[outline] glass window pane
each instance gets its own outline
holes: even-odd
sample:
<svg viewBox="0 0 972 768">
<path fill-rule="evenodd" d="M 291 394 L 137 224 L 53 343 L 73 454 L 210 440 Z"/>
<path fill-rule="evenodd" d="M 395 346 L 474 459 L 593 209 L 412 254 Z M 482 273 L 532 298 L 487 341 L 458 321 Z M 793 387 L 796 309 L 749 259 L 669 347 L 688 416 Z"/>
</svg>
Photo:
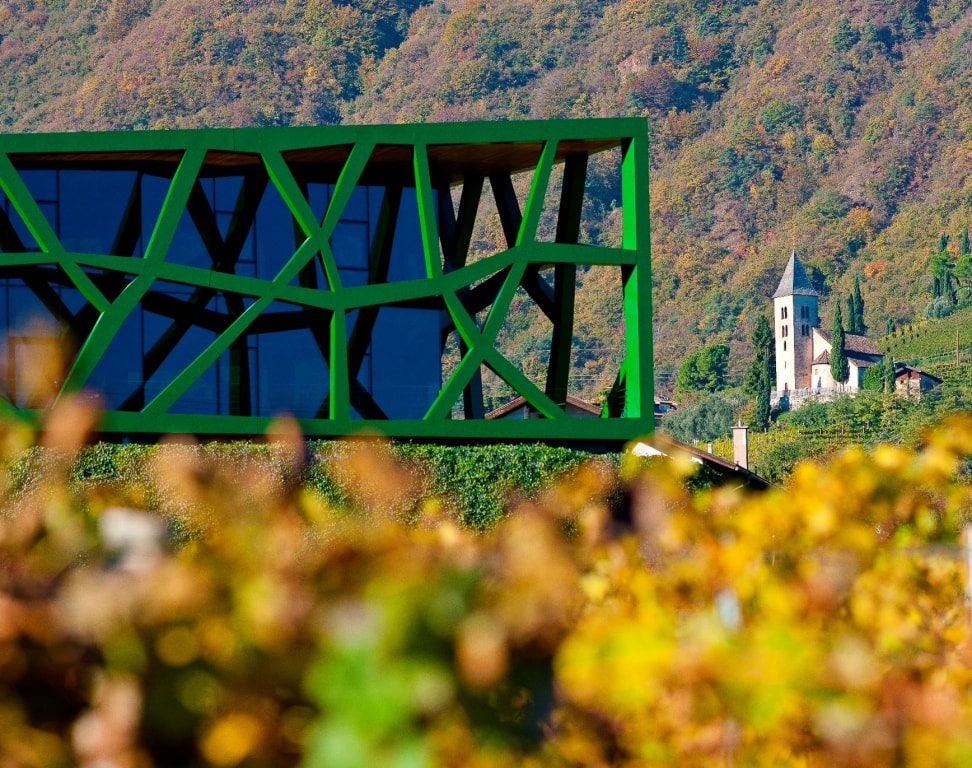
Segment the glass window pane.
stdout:
<svg viewBox="0 0 972 768">
<path fill-rule="evenodd" d="M 365 222 L 355 223 L 342 221 L 336 228 L 330 242 L 333 255 L 340 270 L 348 269 L 368 270 L 369 260 L 368 226 Z"/>
<path fill-rule="evenodd" d="M 137 180 L 137 173 L 133 171 L 61 171 L 58 232 L 61 241 L 67 250 L 84 253 L 110 254 L 119 235 Z"/>
<path fill-rule="evenodd" d="M 273 279 L 293 255 L 297 248 L 297 240 L 293 216 L 274 186 L 268 185 L 257 213 L 256 228 L 256 249 L 257 277 L 268 280 Z M 299 237 L 299 242 L 303 242 L 304 238 L 302 233 Z"/>
<path fill-rule="evenodd" d="M 19 170 L 20 175 L 35 201 L 57 201 L 58 186 L 57 171 L 42 169 L 36 170 Z"/>
<path fill-rule="evenodd" d="M 389 282 L 424 278 L 426 274 L 425 260 L 415 189 L 408 188 L 403 190 L 401 204 L 393 242 L 389 272 Z"/>
</svg>

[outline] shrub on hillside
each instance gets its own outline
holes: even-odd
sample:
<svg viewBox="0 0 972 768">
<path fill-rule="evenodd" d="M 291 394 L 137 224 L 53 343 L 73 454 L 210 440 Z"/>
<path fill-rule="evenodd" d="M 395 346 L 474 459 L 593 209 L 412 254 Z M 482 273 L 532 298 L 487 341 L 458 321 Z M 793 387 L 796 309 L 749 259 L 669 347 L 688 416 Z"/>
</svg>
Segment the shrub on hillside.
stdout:
<svg viewBox="0 0 972 768">
<path fill-rule="evenodd" d="M 931 319 L 942 319 L 952 314 L 956 308 L 956 304 L 945 296 L 941 296 L 930 301 L 926 306 L 924 310 L 924 317 Z"/>
<path fill-rule="evenodd" d="M 692 443 L 698 441 L 709 441 L 725 437 L 728 435 L 733 424 L 735 400 L 717 392 L 708 396 L 696 404 L 684 407 L 666 416 L 662 428 L 676 439 L 686 443 Z"/>
</svg>

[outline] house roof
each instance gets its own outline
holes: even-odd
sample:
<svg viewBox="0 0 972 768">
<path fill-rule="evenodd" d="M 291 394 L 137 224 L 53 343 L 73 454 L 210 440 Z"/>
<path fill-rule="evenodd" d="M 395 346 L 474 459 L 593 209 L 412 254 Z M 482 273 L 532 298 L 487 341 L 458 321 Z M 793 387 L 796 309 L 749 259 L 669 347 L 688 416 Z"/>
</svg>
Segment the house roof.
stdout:
<svg viewBox="0 0 972 768">
<path fill-rule="evenodd" d="M 855 357 L 855 359 L 864 359 L 860 356 L 876 356 L 880 357 L 884 355 L 867 336 L 845 333 L 844 338 L 844 352 L 849 357 Z M 818 328 L 813 329 L 828 343 L 832 343 L 831 338 L 831 332 Z"/>
<path fill-rule="evenodd" d="M 489 412 L 485 416 L 486 419 L 495 419 L 504 417 L 524 406 L 529 405 L 523 395 L 519 395 L 503 405 Z M 600 416 L 602 412 L 600 408 L 572 395 L 567 395 L 566 399 L 566 403 L 595 416 Z"/>
<path fill-rule="evenodd" d="M 772 485 L 768 481 L 755 473 L 731 461 L 699 449 L 693 446 L 674 439 L 665 434 L 656 432 L 649 437 L 638 442 L 633 449 L 634 455 L 645 456 L 657 455 L 668 456 L 678 453 L 686 454 L 695 462 L 709 467 L 725 478 L 736 478 L 748 487 L 758 490 L 764 490 Z"/>
<path fill-rule="evenodd" d="M 848 360 L 852 360 L 859 363 L 873 363 L 878 362 L 873 359 L 873 355 L 851 351 L 845 349 L 845 356 Z M 812 365 L 825 364 L 830 364 L 831 355 L 829 349 L 821 353 L 812 361 Z"/>
<path fill-rule="evenodd" d="M 776 298 L 794 295 L 813 296 L 819 295 L 813 286 L 802 264 L 794 251 L 791 254 L 778 287 L 772 298 Z"/>
<path fill-rule="evenodd" d="M 912 374 L 917 374 L 933 381 L 936 385 L 943 383 L 943 379 L 899 361 L 894 363 L 894 374 L 896 379 Z"/>
</svg>

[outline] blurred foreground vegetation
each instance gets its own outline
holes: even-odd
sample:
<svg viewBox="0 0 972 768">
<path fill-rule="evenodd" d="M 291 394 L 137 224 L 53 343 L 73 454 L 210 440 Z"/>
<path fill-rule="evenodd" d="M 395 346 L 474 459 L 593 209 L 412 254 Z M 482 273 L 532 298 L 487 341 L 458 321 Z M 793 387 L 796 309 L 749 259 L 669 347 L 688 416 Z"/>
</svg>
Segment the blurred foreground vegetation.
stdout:
<svg viewBox="0 0 972 768">
<path fill-rule="evenodd" d="M 285 423 L 262 449 L 212 449 L 174 444 L 120 451 L 80 447 L 95 416 L 82 406 L 62 401 L 38 436 L 11 424 L 0 426 L 0 760 L 3 766 L 358 766 L 967 765 L 972 759 L 972 650 L 961 533 L 972 497 L 958 470 L 972 447 L 972 420 L 957 418 L 927 434 L 919 450 L 887 445 L 841 452 L 829 465 L 800 463 L 785 488 L 751 496 L 731 487 L 689 490 L 694 463 L 680 457 L 648 464 L 588 457 L 572 462 L 560 480 L 525 492 L 483 487 L 505 499 L 504 516 L 480 531 L 405 458 L 380 441 L 346 442 L 322 452 Z M 316 473 L 335 482 L 334 494 L 305 480 Z"/>
</svg>

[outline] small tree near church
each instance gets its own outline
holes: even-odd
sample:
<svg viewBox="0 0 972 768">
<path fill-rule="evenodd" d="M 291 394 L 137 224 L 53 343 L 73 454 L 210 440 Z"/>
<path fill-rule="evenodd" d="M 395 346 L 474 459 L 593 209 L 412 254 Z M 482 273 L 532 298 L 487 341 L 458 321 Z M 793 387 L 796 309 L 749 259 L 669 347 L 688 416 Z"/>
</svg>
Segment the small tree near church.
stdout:
<svg viewBox="0 0 972 768">
<path fill-rule="evenodd" d="M 745 391 L 756 399 L 752 427 L 759 431 L 766 431 L 769 425 L 770 413 L 770 394 L 773 384 L 773 375 L 775 368 L 775 354 L 773 333 L 769 323 L 764 315 L 759 315 L 750 339 L 753 346 L 753 359 L 747 371 L 744 382 Z"/>
<path fill-rule="evenodd" d="M 835 307 L 831 337 L 830 368 L 831 376 L 837 384 L 845 384 L 849 377 L 849 367 L 846 355 L 844 351 L 844 331 L 840 303 L 835 301 Z"/>
</svg>

